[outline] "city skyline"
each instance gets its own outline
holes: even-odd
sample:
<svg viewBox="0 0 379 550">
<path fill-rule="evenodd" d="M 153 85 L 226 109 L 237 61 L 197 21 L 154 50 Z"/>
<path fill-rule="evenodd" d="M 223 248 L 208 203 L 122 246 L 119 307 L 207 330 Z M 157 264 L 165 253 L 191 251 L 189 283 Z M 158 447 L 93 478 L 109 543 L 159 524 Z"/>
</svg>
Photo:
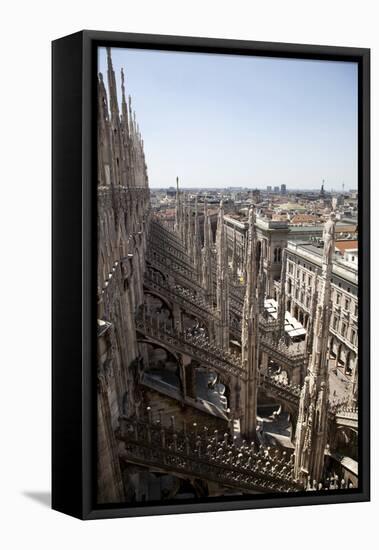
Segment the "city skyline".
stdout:
<svg viewBox="0 0 379 550">
<path fill-rule="evenodd" d="M 112 57 L 119 91 L 121 66 L 125 71 L 127 93 L 131 95 L 144 139 L 150 187 L 156 189 L 174 186 L 177 174 L 183 188 L 216 188 L 235 187 L 264 189 L 285 184 L 288 189 L 318 190 L 325 179 L 325 191 L 357 189 L 357 66 L 353 63 L 164 52 L 112 48 Z M 106 54 L 104 48 L 99 48 L 99 67 L 107 86 Z"/>
</svg>

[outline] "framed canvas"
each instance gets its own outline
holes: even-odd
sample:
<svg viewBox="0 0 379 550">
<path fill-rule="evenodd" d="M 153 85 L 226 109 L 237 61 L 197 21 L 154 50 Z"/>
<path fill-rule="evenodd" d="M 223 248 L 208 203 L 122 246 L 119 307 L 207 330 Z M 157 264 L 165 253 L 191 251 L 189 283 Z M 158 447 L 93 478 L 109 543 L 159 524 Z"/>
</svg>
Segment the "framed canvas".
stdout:
<svg viewBox="0 0 379 550">
<path fill-rule="evenodd" d="M 369 49 L 85 31 L 53 41 L 53 297 L 52 508 L 83 519 L 369 501 L 370 460 L 369 219 L 370 138 Z"/>
</svg>

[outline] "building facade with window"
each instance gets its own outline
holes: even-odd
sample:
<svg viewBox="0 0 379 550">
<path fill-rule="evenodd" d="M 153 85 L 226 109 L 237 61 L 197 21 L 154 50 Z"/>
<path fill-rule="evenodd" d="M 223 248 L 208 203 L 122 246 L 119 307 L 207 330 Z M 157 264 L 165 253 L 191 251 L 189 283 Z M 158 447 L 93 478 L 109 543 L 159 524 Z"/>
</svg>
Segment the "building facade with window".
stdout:
<svg viewBox="0 0 379 550">
<path fill-rule="evenodd" d="M 345 375 L 353 375 L 357 363 L 358 343 L 358 264 L 346 261 L 342 255 L 335 255 L 332 274 L 331 313 L 328 345 L 331 358 L 335 359 L 336 366 L 342 368 Z M 287 248 L 286 283 L 286 309 L 307 329 L 312 313 L 312 294 L 318 290 L 315 284 L 316 275 L 321 268 L 322 248 L 311 242 L 305 242 L 289 241 Z"/>
</svg>

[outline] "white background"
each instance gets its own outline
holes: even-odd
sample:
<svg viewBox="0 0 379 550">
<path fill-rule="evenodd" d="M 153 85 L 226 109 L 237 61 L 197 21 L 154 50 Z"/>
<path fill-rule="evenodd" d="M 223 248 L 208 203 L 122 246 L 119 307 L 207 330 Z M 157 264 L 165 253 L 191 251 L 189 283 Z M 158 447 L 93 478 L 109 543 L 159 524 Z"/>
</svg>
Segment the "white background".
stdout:
<svg viewBox="0 0 379 550">
<path fill-rule="evenodd" d="M 1 348 L 0 417 L 1 421 L 0 540 L 3 548 L 116 548 L 199 548 L 257 548 L 345 548 L 376 547 L 378 517 L 377 484 L 378 457 L 375 448 L 378 439 L 374 432 L 377 425 L 378 397 L 373 405 L 373 503 L 161 517 L 82 522 L 50 510 L 46 504 L 50 483 L 50 108 L 50 41 L 83 28 L 122 31 L 367 47 L 372 48 L 372 151 L 373 247 L 375 252 L 378 213 L 377 169 L 378 131 L 377 108 L 379 66 L 378 21 L 374 1 L 364 0 L 325 1 L 263 0 L 255 1 L 141 0 L 43 1 L 39 0 L 2 3 L 0 115 L 1 162 L 0 166 L 1 248 Z M 373 396 L 377 395 L 375 367 L 373 360 Z M 373 314 L 377 312 L 377 292 L 373 288 Z M 375 284 L 377 263 L 373 254 L 373 280 Z M 377 349 L 374 323 L 373 356 Z"/>
</svg>

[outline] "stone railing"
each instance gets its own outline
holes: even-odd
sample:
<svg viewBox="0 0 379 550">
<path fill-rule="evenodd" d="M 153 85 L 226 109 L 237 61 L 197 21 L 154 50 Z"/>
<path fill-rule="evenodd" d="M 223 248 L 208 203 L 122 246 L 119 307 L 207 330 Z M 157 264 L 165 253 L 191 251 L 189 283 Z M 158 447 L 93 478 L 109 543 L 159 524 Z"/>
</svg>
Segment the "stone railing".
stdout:
<svg viewBox="0 0 379 550">
<path fill-rule="evenodd" d="M 359 427 L 358 408 L 354 406 L 355 407 L 343 406 L 345 407 L 340 407 L 334 410 L 334 419 L 337 426 L 344 426 L 358 431 Z"/>
<path fill-rule="evenodd" d="M 193 335 L 189 332 L 180 333 L 173 328 L 170 321 L 164 319 L 160 319 L 158 315 L 152 316 L 145 308 L 138 316 L 136 320 L 136 327 L 137 331 L 152 340 L 167 346 L 174 351 L 180 353 L 184 353 L 196 360 L 202 365 L 220 374 L 237 377 L 245 381 L 247 374 L 241 365 L 241 355 L 237 353 L 227 352 L 217 347 L 203 334 Z M 259 386 L 292 405 L 298 405 L 301 388 L 298 386 L 284 382 L 272 372 L 266 374 L 261 374 Z"/>
<path fill-rule="evenodd" d="M 260 344 L 261 350 L 267 352 L 271 359 L 275 360 L 280 365 L 286 365 L 290 367 L 295 367 L 304 365 L 306 358 L 305 342 L 301 342 L 298 344 L 292 344 L 288 346 L 282 341 L 275 343 L 272 338 L 272 337 L 261 331 L 260 338 Z"/>
<path fill-rule="evenodd" d="M 269 372 L 269 374 L 261 373 L 260 378 L 260 387 L 265 390 L 273 394 L 279 398 L 284 400 L 297 407 L 299 403 L 301 388 L 299 385 L 289 384 L 281 379 L 273 373 Z"/>
<path fill-rule="evenodd" d="M 151 417 L 147 419 L 121 417 L 117 437 L 123 444 L 120 454 L 120 460 L 160 471 L 165 471 L 175 475 L 201 479 L 213 482 L 225 487 L 234 488 L 243 493 L 294 492 L 300 491 L 331 490 L 348 488 L 344 481 L 335 476 L 326 479 L 324 484 L 308 481 L 304 484 L 293 479 L 293 454 L 284 452 L 276 448 L 266 447 L 244 441 L 239 442 L 228 433 L 211 432 L 205 427 L 200 431 L 195 424 L 180 431 L 176 429 L 175 417 L 171 417 L 171 426 L 167 428 L 161 420 L 154 423 Z"/>
<path fill-rule="evenodd" d="M 156 424 L 146 421 L 121 417 L 120 428 L 117 435 L 120 440 L 124 442 L 124 447 L 121 451 L 121 459 L 130 462 L 180 475 L 199 478 L 217 483 L 222 486 L 235 488 L 243 492 L 289 492 L 303 490 L 303 486 L 293 480 L 292 462 L 291 456 L 276 449 L 259 447 L 252 443 L 242 442 L 238 445 L 229 434 L 220 435 L 217 431 L 210 434 L 205 428 L 200 435 L 194 427 L 190 433 L 175 430 L 174 419 L 172 428 L 165 428 L 160 423 Z"/>
</svg>

